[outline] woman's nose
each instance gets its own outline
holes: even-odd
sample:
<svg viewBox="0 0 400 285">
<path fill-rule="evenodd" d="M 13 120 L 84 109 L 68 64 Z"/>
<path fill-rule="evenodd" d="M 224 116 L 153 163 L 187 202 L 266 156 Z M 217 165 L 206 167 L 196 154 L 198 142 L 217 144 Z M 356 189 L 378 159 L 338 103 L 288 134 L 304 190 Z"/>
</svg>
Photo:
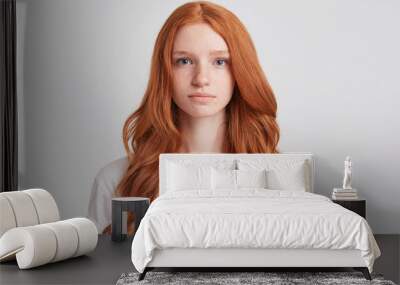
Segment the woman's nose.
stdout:
<svg viewBox="0 0 400 285">
<path fill-rule="evenodd" d="M 208 71 L 206 66 L 199 64 L 196 69 L 192 80 L 192 84 L 196 86 L 200 86 L 209 85 L 209 76 Z"/>
</svg>

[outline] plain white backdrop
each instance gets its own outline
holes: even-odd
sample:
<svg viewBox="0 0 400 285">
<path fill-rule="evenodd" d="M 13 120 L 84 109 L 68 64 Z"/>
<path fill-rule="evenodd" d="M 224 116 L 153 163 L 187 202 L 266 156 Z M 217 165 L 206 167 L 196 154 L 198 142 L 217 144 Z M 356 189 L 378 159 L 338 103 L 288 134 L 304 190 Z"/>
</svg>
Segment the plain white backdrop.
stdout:
<svg viewBox="0 0 400 285">
<path fill-rule="evenodd" d="M 284 152 L 311 152 L 315 154 L 317 170 L 315 185 L 315 193 L 330 196 L 333 187 L 340 187 L 343 179 L 343 165 L 346 154 L 353 158 L 353 185 L 367 201 L 367 219 L 375 233 L 400 233 L 400 192 L 399 183 L 400 161 L 400 121 L 399 52 L 400 2 L 393 0 L 318 1 L 314 0 L 292 1 L 260 1 L 212 1 L 221 4 L 236 14 L 248 29 L 257 48 L 259 59 L 278 100 L 278 119 L 281 129 L 280 150 Z M 20 189 L 41 187 L 52 193 L 60 209 L 62 219 L 86 215 L 91 187 L 96 174 L 106 163 L 125 155 L 122 142 L 122 126 L 128 115 L 135 110 L 142 98 L 147 84 L 151 57 L 155 39 L 162 25 L 173 10 L 187 1 L 157 0 L 147 1 L 109 0 L 17 0 L 17 42 L 19 131 L 19 177 Z"/>
</svg>

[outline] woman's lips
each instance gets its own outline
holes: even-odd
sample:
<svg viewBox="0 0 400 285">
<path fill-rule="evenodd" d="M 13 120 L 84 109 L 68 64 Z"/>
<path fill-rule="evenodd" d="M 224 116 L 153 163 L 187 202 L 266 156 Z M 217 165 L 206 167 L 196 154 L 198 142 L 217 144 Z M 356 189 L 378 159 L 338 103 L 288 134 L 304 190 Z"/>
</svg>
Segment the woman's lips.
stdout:
<svg viewBox="0 0 400 285">
<path fill-rule="evenodd" d="M 212 95 L 206 94 L 192 94 L 187 97 L 191 98 L 189 99 L 195 102 L 208 102 L 212 101 L 217 97 Z"/>
</svg>

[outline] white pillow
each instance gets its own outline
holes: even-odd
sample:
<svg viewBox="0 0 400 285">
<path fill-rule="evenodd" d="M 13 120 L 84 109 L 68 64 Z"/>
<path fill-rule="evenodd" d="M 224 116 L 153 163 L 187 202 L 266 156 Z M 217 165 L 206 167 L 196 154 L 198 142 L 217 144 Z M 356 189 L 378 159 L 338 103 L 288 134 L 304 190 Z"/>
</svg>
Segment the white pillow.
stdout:
<svg viewBox="0 0 400 285">
<path fill-rule="evenodd" d="M 192 166 L 177 164 L 170 161 L 167 165 L 167 191 L 182 191 L 192 189 L 211 189 L 211 166 Z"/>
<path fill-rule="evenodd" d="M 241 170 L 258 170 L 267 169 L 267 188 L 273 190 L 281 190 L 304 191 L 311 191 L 310 181 L 308 181 L 307 177 L 309 173 L 309 169 L 307 166 L 307 161 L 303 160 L 281 159 L 238 159 L 238 168 Z"/>
<path fill-rule="evenodd" d="M 236 170 L 228 169 L 217 169 L 213 167 L 212 170 L 212 187 L 214 190 L 219 189 L 227 189 L 236 190 L 236 184 L 237 186 L 236 179 Z"/>
<path fill-rule="evenodd" d="M 304 163 L 296 166 L 296 167 L 284 169 L 272 169 L 267 172 L 268 188 L 275 190 L 285 190 L 302 191 L 306 191 L 307 186 L 304 168 Z"/>
<path fill-rule="evenodd" d="M 267 177 L 267 173 L 266 169 L 261 169 L 263 170 L 236 170 L 237 178 L 237 187 L 240 188 L 268 188 Z"/>
<path fill-rule="evenodd" d="M 267 188 L 267 178 L 265 169 L 261 170 L 252 170 L 248 171 L 244 170 L 240 170 L 218 169 L 212 168 L 212 186 L 214 190 L 223 189 L 227 189 L 236 190 L 242 188 Z"/>
</svg>

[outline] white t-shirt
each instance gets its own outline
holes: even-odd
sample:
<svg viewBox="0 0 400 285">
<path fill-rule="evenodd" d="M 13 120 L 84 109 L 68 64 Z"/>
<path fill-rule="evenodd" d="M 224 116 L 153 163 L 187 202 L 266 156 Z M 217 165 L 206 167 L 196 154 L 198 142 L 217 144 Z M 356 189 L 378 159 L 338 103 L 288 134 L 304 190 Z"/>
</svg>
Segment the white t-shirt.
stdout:
<svg viewBox="0 0 400 285">
<path fill-rule="evenodd" d="M 95 177 L 91 192 L 87 217 L 94 222 L 98 230 L 98 233 L 102 233 L 105 228 L 112 222 L 112 200 L 116 188 L 128 166 L 128 157 L 123 157 L 109 163 L 100 170 Z"/>
</svg>

